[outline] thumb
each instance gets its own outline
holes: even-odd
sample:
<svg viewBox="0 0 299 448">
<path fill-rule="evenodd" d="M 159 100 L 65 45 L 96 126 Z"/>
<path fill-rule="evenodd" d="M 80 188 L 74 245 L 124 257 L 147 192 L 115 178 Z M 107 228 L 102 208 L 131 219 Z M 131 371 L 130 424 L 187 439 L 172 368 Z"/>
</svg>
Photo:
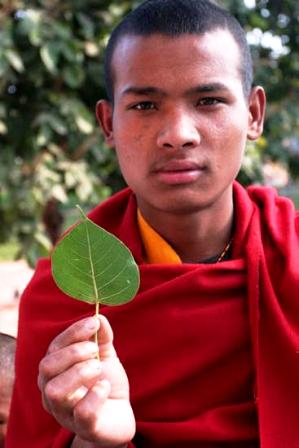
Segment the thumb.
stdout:
<svg viewBox="0 0 299 448">
<path fill-rule="evenodd" d="M 100 324 L 98 332 L 98 339 L 100 356 L 101 360 L 102 360 L 113 357 L 117 357 L 116 352 L 113 345 L 113 332 L 110 324 L 108 320 L 105 316 L 101 315 L 97 316 L 98 319 Z"/>
</svg>

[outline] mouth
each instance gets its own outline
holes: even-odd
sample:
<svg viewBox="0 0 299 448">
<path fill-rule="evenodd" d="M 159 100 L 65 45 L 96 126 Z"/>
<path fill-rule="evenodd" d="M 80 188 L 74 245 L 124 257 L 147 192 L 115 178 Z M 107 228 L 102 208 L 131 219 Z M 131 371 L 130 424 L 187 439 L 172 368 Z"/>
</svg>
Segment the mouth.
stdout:
<svg viewBox="0 0 299 448">
<path fill-rule="evenodd" d="M 158 179 L 162 183 L 170 185 L 189 184 L 194 182 L 200 178 L 204 173 L 207 169 L 207 165 L 189 160 L 183 160 L 177 159 L 169 161 L 157 166 L 153 171 L 153 173 Z"/>
</svg>

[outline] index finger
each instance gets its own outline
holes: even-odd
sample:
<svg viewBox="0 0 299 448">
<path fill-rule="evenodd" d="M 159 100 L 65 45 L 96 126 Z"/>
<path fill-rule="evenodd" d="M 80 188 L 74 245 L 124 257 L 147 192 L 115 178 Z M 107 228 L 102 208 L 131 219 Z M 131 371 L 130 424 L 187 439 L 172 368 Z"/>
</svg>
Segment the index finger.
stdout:
<svg viewBox="0 0 299 448">
<path fill-rule="evenodd" d="M 89 340 L 98 330 L 100 326 L 100 320 L 95 316 L 86 318 L 76 322 L 70 326 L 65 330 L 53 339 L 48 349 L 48 353 L 52 353 L 74 343 Z"/>
<path fill-rule="evenodd" d="M 101 350 L 101 358 L 108 358 L 116 356 L 116 353 L 113 344 L 113 331 L 107 318 L 102 315 L 99 315 L 83 319 L 73 324 L 57 336 L 51 343 L 48 349 L 48 354 L 50 354 L 77 342 L 89 340 L 98 332 L 98 340 Z"/>
</svg>

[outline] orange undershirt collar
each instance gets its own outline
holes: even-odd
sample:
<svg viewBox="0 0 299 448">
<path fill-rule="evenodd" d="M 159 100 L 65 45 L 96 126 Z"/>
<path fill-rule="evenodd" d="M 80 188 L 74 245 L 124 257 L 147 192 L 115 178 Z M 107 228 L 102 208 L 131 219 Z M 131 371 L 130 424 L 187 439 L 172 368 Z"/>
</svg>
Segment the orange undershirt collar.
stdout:
<svg viewBox="0 0 299 448">
<path fill-rule="evenodd" d="M 182 262 L 180 258 L 172 247 L 150 226 L 144 218 L 141 213 L 139 209 L 137 211 L 137 217 L 139 229 L 141 237 L 145 251 L 145 261 L 150 264 L 181 264 Z"/>
</svg>

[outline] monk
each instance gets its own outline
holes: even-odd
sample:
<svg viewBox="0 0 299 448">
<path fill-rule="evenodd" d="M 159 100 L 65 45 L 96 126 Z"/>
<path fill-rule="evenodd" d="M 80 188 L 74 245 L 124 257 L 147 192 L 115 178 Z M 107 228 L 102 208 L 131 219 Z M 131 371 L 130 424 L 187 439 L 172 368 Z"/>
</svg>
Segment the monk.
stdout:
<svg viewBox="0 0 299 448">
<path fill-rule="evenodd" d="M 102 307 L 100 319 L 93 317 L 90 305 L 71 299 L 59 291 L 52 278 L 50 261 L 43 258 L 22 298 L 16 366 L 17 374 L 6 448 L 132 448 L 299 448 L 299 354 L 299 217 L 290 200 L 278 197 L 273 189 L 258 187 L 245 189 L 235 181 L 240 168 L 247 140 L 256 140 L 262 134 L 266 100 L 264 90 L 252 83 L 252 62 L 244 33 L 237 21 L 224 10 L 207 0 L 147 0 L 126 17 L 113 32 L 106 51 L 105 71 L 108 99 L 97 102 L 96 113 L 108 145 L 115 149 L 121 170 L 128 187 L 94 209 L 88 217 L 117 236 L 130 248 L 140 269 L 141 285 L 135 300 L 119 307 Z M 99 348 L 92 340 L 96 331 L 99 336 Z M 95 358 L 99 349 L 100 361 Z"/>
</svg>

